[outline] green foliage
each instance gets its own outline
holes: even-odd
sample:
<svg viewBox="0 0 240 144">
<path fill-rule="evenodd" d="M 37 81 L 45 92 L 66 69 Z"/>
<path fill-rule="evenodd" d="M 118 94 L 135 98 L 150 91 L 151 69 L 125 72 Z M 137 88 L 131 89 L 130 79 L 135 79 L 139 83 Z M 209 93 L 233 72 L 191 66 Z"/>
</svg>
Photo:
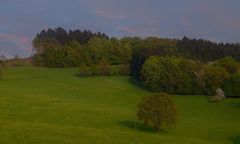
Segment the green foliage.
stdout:
<svg viewBox="0 0 240 144">
<path fill-rule="evenodd" d="M 135 77 L 139 79 L 141 69 L 145 61 L 148 57 L 153 56 L 178 56 L 198 61 L 206 62 L 210 61 L 214 61 L 225 57 L 230 56 L 239 61 L 240 61 L 240 45 L 236 43 L 237 44 L 233 44 L 225 43 L 227 44 L 219 43 L 215 43 L 210 41 L 199 39 L 200 40 L 194 39 L 190 39 L 186 37 L 185 37 L 181 40 L 167 39 L 163 39 L 154 37 L 150 37 L 145 39 L 134 37 L 132 38 L 124 38 L 124 41 L 127 41 L 129 43 L 133 50 L 132 64 L 131 68 L 132 74 Z M 230 71 L 235 71 L 234 69 L 236 62 L 235 62 L 231 60 L 223 60 L 226 61 L 222 64 L 224 65 L 229 63 L 231 65 L 230 68 L 227 68 L 227 71 L 232 72 Z"/>
<path fill-rule="evenodd" d="M 235 61 L 232 57 L 225 57 L 225 58 L 218 60 L 215 65 L 225 68 L 225 70 L 229 72 L 231 74 L 237 73 L 240 67 L 240 66 L 239 62 Z"/>
<path fill-rule="evenodd" d="M 95 37 L 91 39 L 88 43 L 87 47 L 87 51 L 89 55 L 90 59 L 91 59 L 93 64 L 99 64 L 102 59 L 108 60 L 109 51 L 110 47 L 110 41 L 106 39 L 98 37 Z"/>
<path fill-rule="evenodd" d="M 224 58 L 224 57 L 228 57 L 230 56 L 239 61 L 240 61 L 240 44 L 238 43 L 218 43 L 207 40 L 199 39 L 192 39 L 185 37 L 183 39 L 178 41 L 177 45 L 178 51 L 177 53 L 184 57 L 188 58 L 205 62 L 212 61 L 213 61 Z"/>
<path fill-rule="evenodd" d="M 227 80 L 229 78 L 229 74 L 228 73 L 224 68 L 216 66 L 206 66 L 204 69 L 204 73 L 203 77 L 204 81 L 204 90 L 203 90 L 205 94 L 209 95 L 213 95 L 216 89 L 218 88 L 222 88 L 225 80 Z"/>
<path fill-rule="evenodd" d="M 230 78 L 226 81 L 225 81 L 224 85 L 224 89 L 226 96 L 232 96 L 230 97 L 238 96 L 239 98 L 240 94 L 240 73 L 236 73 L 236 74 L 230 76 Z"/>
<path fill-rule="evenodd" d="M 176 123 L 177 121 L 177 110 L 174 102 L 170 96 L 171 95 L 169 95 L 165 93 L 156 93 L 151 96 L 145 97 L 144 97 L 140 103 L 138 105 L 137 115 L 138 119 L 139 120 L 151 126 L 155 126 L 153 127 L 158 131 L 160 130 L 161 126 L 166 125 L 172 125 Z"/>
<path fill-rule="evenodd" d="M 182 58 L 170 57 L 164 57 L 152 56 L 147 59 L 144 64 L 141 71 L 141 79 L 144 85 L 150 90 L 156 92 L 164 92 L 178 94 L 199 94 L 214 95 L 216 89 L 223 88 L 224 82 L 228 79 L 230 75 L 227 71 L 229 65 L 209 64 L 202 65 L 191 60 L 186 59 Z M 235 84 L 231 84 L 228 80 L 225 85 L 228 85 L 229 88 L 226 88 L 229 94 L 230 88 L 233 93 L 238 88 L 234 86 Z M 227 59 L 219 62 L 224 63 L 226 60 L 229 61 L 228 57 Z M 228 67 L 224 69 L 224 66 Z M 231 83 L 236 83 L 235 81 Z"/>
<path fill-rule="evenodd" d="M 193 93 L 194 73 L 197 67 L 195 63 L 195 62 L 188 60 L 180 58 L 172 57 L 162 57 L 154 56 L 147 59 L 142 68 L 141 74 L 141 78 L 145 86 L 151 90 L 152 91 L 161 91 L 171 93 L 185 94 L 189 94 Z"/>
<path fill-rule="evenodd" d="M 176 45 L 177 41 L 172 39 L 164 39 L 155 37 L 151 37 L 144 39 L 143 39 L 135 37 L 133 38 L 124 38 L 124 41 L 128 43 L 132 48 L 133 52 L 132 53 L 131 70 L 132 75 L 136 78 L 139 79 L 140 79 L 141 71 L 143 65 L 147 59 L 151 56 L 170 56 L 177 55 Z"/>
<path fill-rule="evenodd" d="M 161 87 L 159 83 L 160 82 L 161 74 L 160 76 L 161 68 L 161 64 L 159 58 L 159 57 L 154 56 L 156 57 L 151 57 L 147 59 L 142 68 L 141 73 L 141 78 L 143 81 L 145 86 L 151 90 L 154 91 L 160 90 L 161 92 Z"/>
<path fill-rule="evenodd" d="M 76 40 L 70 41 L 64 45 L 59 42 L 55 39 L 50 38 L 42 39 L 35 39 L 33 43 L 36 50 L 36 53 L 34 57 L 35 64 L 42 66 L 53 67 L 76 67 L 82 65 L 99 65 L 102 59 L 106 59 L 107 63 L 117 65 L 126 63 L 130 63 L 131 57 L 131 49 L 128 44 L 116 39 L 112 39 L 110 40 L 106 38 L 102 37 L 94 37 L 89 39 L 88 43 L 82 45 Z"/>
</svg>

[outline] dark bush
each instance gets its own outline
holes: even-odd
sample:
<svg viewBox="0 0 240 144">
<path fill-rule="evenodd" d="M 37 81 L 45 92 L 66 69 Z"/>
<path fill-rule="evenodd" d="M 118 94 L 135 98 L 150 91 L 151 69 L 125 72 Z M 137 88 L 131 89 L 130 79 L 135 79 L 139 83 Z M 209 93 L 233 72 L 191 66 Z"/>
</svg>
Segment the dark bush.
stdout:
<svg viewBox="0 0 240 144">
<path fill-rule="evenodd" d="M 78 75 L 83 76 L 111 76 L 112 74 L 112 69 L 111 67 L 106 61 L 102 60 L 99 65 L 94 65 L 88 66 L 84 65 L 80 66 L 79 71 L 80 74 Z"/>
<path fill-rule="evenodd" d="M 92 72 L 91 68 L 89 66 L 83 65 L 81 67 L 80 65 L 79 71 L 79 75 L 82 76 L 92 76 L 93 75 Z"/>
<path fill-rule="evenodd" d="M 228 97 L 230 96 L 232 97 L 237 96 L 235 97 L 240 97 L 240 73 L 236 73 L 238 74 L 235 74 L 231 76 L 230 76 L 229 80 L 225 81 L 224 86 L 225 95 Z"/>
</svg>

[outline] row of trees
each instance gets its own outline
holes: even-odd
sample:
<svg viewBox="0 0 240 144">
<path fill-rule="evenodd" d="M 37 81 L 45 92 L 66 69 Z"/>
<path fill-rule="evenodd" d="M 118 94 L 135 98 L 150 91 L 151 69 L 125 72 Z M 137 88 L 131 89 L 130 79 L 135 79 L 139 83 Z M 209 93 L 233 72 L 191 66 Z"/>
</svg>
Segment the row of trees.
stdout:
<svg viewBox="0 0 240 144">
<path fill-rule="evenodd" d="M 36 36 L 33 41 L 33 45 L 35 49 L 35 53 L 34 58 L 36 64 L 38 65 L 50 67 L 75 67 L 81 65 L 86 65 L 99 64 L 101 60 L 106 60 L 110 64 L 115 64 L 126 63 L 130 61 L 131 53 L 130 48 L 124 43 L 114 38 L 109 39 L 109 38 L 106 34 L 98 32 L 94 33 L 88 30 L 81 31 L 79 30 L 71 30 L 68 32 L 59 26 L 58 28 L 53 29 L 43 30 L 38 34 Z"/>
<path fill-rule="evenodd" d="M 239 68 L 240 64 L 236 61 L 229 57 L 223 58 L 223 59 L 212 62 L 206 64 L 183 58 L 175 57 L 166 57 L 152 56 L 147 59 L 142 68 L 141 73 L 141 80 L 146 87 L 147 88 L 152 91 L 157 92 L 161 91 L 169 93 L 180 94 L 199 94 L 214 95 L 216 88 L 223 88 L 227 96 L 240 96 L 238 88 L 236 87 L 240 85 L 240 78 Z"/>
<path fill-rule="evenodd" d="M 85 44 L 91 39 L 94 37 L 100 37 L 108 39 L 110 38 L 104 33 L 100 33 L 100 32 L 95 33 L 89 30 L 84 30 L 82 31 L 78 29 L 76 30 L 71 30 L 67 31 L 64 29 L 60 27 L 53 29 L 50 28 L 46 30 L 45 29 L 41 31 L 41 32 L 37 34 L 34 40 L 34 42 L 44 40 L 47 38 L 51 38 L 56 40 L 63 45 L 69 43 L 71 41 L 75 40 L 79 42 L 81 44 Z"/>
<path fill-rule="evenodd" d="M 51 38 L 47 38 L 40 40 L 35 40 L 34 45 L 36 49 L 36 53 L 34 57 L 35 63 L 38 65 L 50 67 L 76 67 L 82 65 L 88 65 L 86 66 L 94 65 L 98 65 L 103 60 L 107 61 L 109 64 L 114 65 L 129 63 L 131 59 L 131 50 L 128 44 L 118 40 L 114 38 L 108 39 L 104 37 L 100 37 L 96 36 L 91 39 L 85 44 L 81 44 L 76 40 L 71 41 L 65 44 L 61 44 L 60 42 L 55 39 Z"/>
<path fill-rule="evenodd" d="M 107 60 L 111 64 L 127 63 L 131 60 L 131 69 L 133 77 L 139 78 L 141 68 L 147 58 L 154 55 L 163 56 L 181 56 L 190 59 L 206 62 L 216 60 L 228 56 L 230 56 L 239 61 L 240 61 L 240 44 L 218 43 L 200 39 L 190 39 L 185 36 L 182 40 L 172 39 L 166 39 L 154 37 L 149 37 L 144 39 L 137 37 L 124 37 L 120 39 L 110 38 L 105 34 L 99 32 L 95 33 L 88 30 L 71 30 L 67 31 L 60 27 L 53 29 L 43 30 L 38 34 L 36 36 L 33 41 L 33 45 L 35 49 L 35 57 L 37 64 L 41 63 L 43 65 L 54 67 L 69 67 L 78 66 L 84 63 L 88 65 L 92 63 L 97 64 L 103 59 Z"/>
</svg>

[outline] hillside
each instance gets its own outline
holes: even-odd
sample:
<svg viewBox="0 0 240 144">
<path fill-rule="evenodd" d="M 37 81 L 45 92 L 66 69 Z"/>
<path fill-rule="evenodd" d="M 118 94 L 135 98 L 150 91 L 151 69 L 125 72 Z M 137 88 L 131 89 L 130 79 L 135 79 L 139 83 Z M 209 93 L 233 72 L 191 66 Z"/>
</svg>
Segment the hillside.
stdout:
<svg viewBox="0 0 240 144">
<path fill-rule="evenodd" d="M 135 128 L 135 113 L 136 105 L 142 96 L 150 95 L 150 93 L 137 87 L 130 77 L 115 76 L 109 77 L 77 77 L 78 69 L 53 69 L 28 67 L 22 68 L 10 68 L 4 69 L 4 76 L 0 83 L 0 143 L 15 144 L 72 144 L 80 143 L 83 144 L 114 144 L 154 144 L 158 143 L 175 144 L 238 144 L 240 140 L 240 99 L 226 99 L 219 103 L 208 103 L 208 97 L 202 96 L 173 96 L 178 108 L 180 112 L 180 119 L 176 127 L 163 129 L 159 134 L 154 133 L 152 129 L 137 123 Z"/>
</svg>

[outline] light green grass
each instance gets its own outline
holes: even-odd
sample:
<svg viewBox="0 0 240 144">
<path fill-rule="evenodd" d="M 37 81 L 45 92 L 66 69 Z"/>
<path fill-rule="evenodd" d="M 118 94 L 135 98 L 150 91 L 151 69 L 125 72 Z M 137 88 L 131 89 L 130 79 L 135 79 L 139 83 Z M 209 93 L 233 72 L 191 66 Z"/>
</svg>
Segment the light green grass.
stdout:
<svg viewBox="0 0 240 144">
<path fill-rule="evenodd" d="M 180 120 L 176 127 L 164 129 L 158 134 L 154 133 L 151 129 L 145 127 L 138 123 L 136 131 L 134 127 L 136 106 L 142 96 L 149 95 L 150 93 L 139 88 L 130 82 L 130 77 L 123 77 L 119 76 L 109 77 L 93 77 L 81 78 L 77 76 L 77 69 L 57 69 L 35 68 L 9 68 L 4 70 L 4 78 L 0 82 L 0 144 L 240 144 L 240 99 L 226 99 L 219 103 L 209 103 L 207 97 L 201 96 L 174 96 L 177 105 L 180 113 Z"/>
</svg>

